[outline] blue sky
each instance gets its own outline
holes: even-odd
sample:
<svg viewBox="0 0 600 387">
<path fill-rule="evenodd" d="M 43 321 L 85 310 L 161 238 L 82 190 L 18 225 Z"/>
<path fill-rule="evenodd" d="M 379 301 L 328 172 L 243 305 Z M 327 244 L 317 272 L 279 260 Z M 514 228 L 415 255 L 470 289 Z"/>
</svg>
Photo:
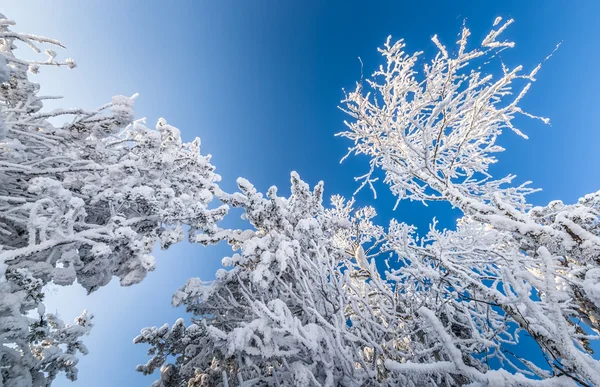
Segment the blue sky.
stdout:
<svg viewBox="0 0 600 387">
<path fill-rule="evenodd" d="M 360 56 L 367 74 L 382 62 L 377 50 L 389 35 L 406 40 L 410 51 L 424 50 L 426 55 L 436 52 L 430 38 L 437 33 L 444 44 L 451 45 L 466 18 L 473 42 L 482 40 L 497 15 L 517 20 L 505 34 L 518 45 L 502 58 L 510 64 L 522 63 L 530 69 L 552 52 L 557 43 L 564 42 L 557 52 L 544 66 L 523 105 L 526 111 L 551 118 L 551 127 L 532 120 L 519 119 L 520 128 L 531 137 L 526 141 L 508 132 L 500 140 L 507 150 L 492 171 L 498 176 L 515 172 L 521 181 L 529 180 L 544 190 L 530 198 L 535 205 L 555 199 L 572 202 L 584 194 L 600 189 L 598 139 L 598 51 L 600 3 L 596 1 L 430 1 L 426 2 L 378 1 L 172 1 L 96 1 L 15 1 L 2 4 L 0 11 L 16 21 L 18 30 L 58 38 L 69 48 L 66 53 L 79 63 L 75 70 L 44 69 L 38 78 L 44 94 L 64 95 L 61 107 L 97 107 L 110 100 L 111 95 L 141 93 L 136 102 L 137 117 L 147 117 L 152 125 L 159 116 L 181 129 L 184 139 L 202 138 L 203 153 L 211 153 L 225 189 L 233 192 L 238 175 L 247 178 L 263 191 L 273 184 L 288 193 L 289 172 L 295 170 L 312 185 L 324 179 L 327 193 L 351 195 L 357 186 L 352 177 L 365 173 L 367 159 L 355 158 L 339 164 L 349 144 L 333 135 L 343 129 L 344 114 L 337 109 L 344 88 L 351 89 L 360 76 Z M 135 373 L 134 366 L 147 360 L 145 346 L 133 346 L 132 340 L 142 327 L 171 322 L 185 313 L 170 306 L 170 295 L 191 276 L 211 279 L 227 249 L 178 244 L 165 252 L 157 252 L 158 268 L 141 284 L 123 289 L 115 282 L 87 297 L 80 288 L 52 290 L 47 307 L 69 320 L 86 307 L 96 315 L 96 326 L 86 342 L 91 353 L 80 361 L 79 381 L 72 383 L 60 379 L 55 386 L 148 386 L 154 378 Z M 442 204 L 427 207 L 405 202 L 393 213 L 394 200 L 384 186 L 379 186 L 379 199 L 374 203 L 368 190 L 358 195 L 359 203 L 376 204 L 382 223 L 394 217 L 424 229 L 435 215 L 443 226 L 451 227 L 458 214 Z"/>
</svg>

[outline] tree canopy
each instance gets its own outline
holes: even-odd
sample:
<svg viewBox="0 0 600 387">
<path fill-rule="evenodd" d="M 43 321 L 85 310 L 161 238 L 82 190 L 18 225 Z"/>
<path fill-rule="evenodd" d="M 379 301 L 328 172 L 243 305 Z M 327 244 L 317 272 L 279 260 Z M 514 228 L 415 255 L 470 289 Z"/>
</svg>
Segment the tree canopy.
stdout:
<svg viewBox="0 0 600 387">
<path fill-rule="evenodd" d="M 291 195 L 283 198 L 273 186 L 263 195 L 246 179 L 238 179 L 238 193 L 222 192 L 212 161 L 200 153 L 200 139 L 184 144 L 179 130 L 160 118 L 154 130 L 133 116 L 134 97 L 117 96 L 97 110 L 43 108 L 45 97 L 27 76 L 46 66 L 75 68 L 73 59 L 58 60 L 56 51 L 46 49 L 47 60 L 24 60 L 15 55 L 23 44 L 39 54 L 42 46 L 63 47 L 57 40 L 12 31 L 14 23 L 0 14 L 0 387 L 50 386 L 60 371 L 73 381 L 77 376 L 77 355 L 88 353 L 82 338 L 92 327 L 92 314 L 85 312 L 69 325 L 44 309 L 45 286 L 79 284 L 92 293 L 117 277 L 124 286 L 136 284 L 155 268 L 152 250 L 185 240 L 210 246 L 226 240 L 232 248 L 213 282 L 190 278 L 173 296 L 173 306 L 184 306 L 193 318 L 142 330 L 133 343 L 149 345 L 150 360 L 136 369 L 146 375 L 161 370 L 153 387 L 230 386 L 422 386 L 427 385 L 600 386 L 600 361 L 595 358 L 589 342 L 600 338 L 600 190 L 569 205 L 557 200 L 542 207 L 531 207 L 526 196 L 536 191 L 527 184 L 514 185 L 514 176 L 493 177 L 489 169 L 502 149 L 496 141 L 505 129 L 527 138 L 513 123 L 517 115 L 549 121 L 521 110 L 520 103 L 542 66 L 508 68 L 497 55 L 515 45 L 500 36 L 512 22 L 497 18 L 488 36 L 473 46 L 466 26 L 454 46 L 446 46 L 434 35 L 435 56 L 421 61 L 423 53 L 405 53 L 405 42 L 388 40 L 380 50 L 385 63 L 369 78 L 361 79 L 341 103 L 349 118 L 342 136 L 352 142 L 347 156 L 368 155 L 369 170 L 357 179 L 374 191 L 378 173 L 398 200 L 445 201 L 463 212 L 454 230 L 440 230 L 434 220 L 427 235 L 418 236 L 414 227 L 394 219 L 387 225 L 378 225 L 374 207 L 356 207 L 354 199 L 335 195 L 325 202 L 323 182 L 311 189 L 294 171 L 291 175 Z M 525 336 L 535 340 L 546 364 L 538 364 L 511 351 Z M 232 208 L 242 212 L 247 224 L 244 229 L 226 228 L 221 222 Z M 385 264 L 386 270 L 377 269 L 376 260 Z"/>
</svg>

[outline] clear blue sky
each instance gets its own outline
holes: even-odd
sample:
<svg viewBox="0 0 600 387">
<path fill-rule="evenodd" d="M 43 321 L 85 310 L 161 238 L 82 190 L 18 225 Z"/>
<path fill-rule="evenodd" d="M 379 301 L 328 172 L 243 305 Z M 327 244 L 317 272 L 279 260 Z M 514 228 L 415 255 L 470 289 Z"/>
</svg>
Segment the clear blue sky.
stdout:
<svg viewBox="0 0 600 387">
<path fill-rule="evenodd" d="M 520 128 L 530 136 L 528 142 L 508 133 L 500 141 L 507 149 L 494 171 L 499 175 L 516 173 L 521 181 L 530 180 L 544 191 L 530 198 L 535 205 L 557 198 L 571 203 L 583 194 L 600 189 L 600 156 L 597 118 L 599 74 L 600 1 L 363 1 L 176 1 L 167 3 L 155 1 L 24 1 L 3 2 L 0 11 L 17 22 L 18 30 L 58 38 L 68 47 L 67 53 L 80 65 L 74 71 L 47 69 L 37 78 L 43 83 L 43 94 L 64 94 L 63 107 L 96 107 L 110 100 L 111 95 L 141 93 L 136 102 L 137 117 L 147 116 L 152 125 L 161 116 L 180 128 L 185 139 L 201 136 L 204 153 L 211 153 L 226 190 L 233 191 L 238 175 L 249 179 L 263 191 L 274 184 L 287 193 L 290 170 L 295 170 L 311 184 L 325 180 L 326 193 L 351 195 L 357 185 L 352 179 L 367 169 L 366 159 L 352 159 L 340 166 L 339 161 L 349 144 L 333 135 L 343 129 L 344 115 L 337 108 L 344 88 L 351 89 L 360 75 L 360 56 L 367 74 L 382 62 L 376 50 L 389 35 L 406 40 L 410 51 L 436 52 L 430 38 L 437 33 L 445 44 L 452 44 L 465 18 L 475 41 L 480 41 L 497 16 L 517 19 L 505 36 L 518 42 L 516 48 L 502 57 L 510 64 L 519 61 L 531 69 L 562 41 L 562 47 L 545 65 L 523 105 L 529 112 L 551 118 L 552 127 L 530 120 L 519 120 Z M 123 289 L 115 282 L 86 298 L 80 288 L 54 291 L 47 304 L 50 310 L 58 309 L 61 316 L 69 320 L 86 307 L 96 315 L 96 326 L 86 342 L 91 353 L 80 361 L 79 380 L 73 384 L 60 379 L 55 386 L 148 386 L 154 379 L 134 372 L 135 364 L 146 362 L 146 347 L 132 345 L 132 339 L 142 327 L 170 322 L 185 313 L 170 306 L 170 295 L 192 275 L 210 280 L 227 250 L 181 244 L 158 254 L 158 268 L 142 284 Z M 406 202 L 392 213 L 393 199 L 381 185 L 376 205 L 383 223 L 393 216 L 424 229 L 435 215 L 449 228 L 458 215 L 443 205 L 423 206 Z M 372 202 L 369 191 L 358 196 L 361 203 Z"/>
</svg>

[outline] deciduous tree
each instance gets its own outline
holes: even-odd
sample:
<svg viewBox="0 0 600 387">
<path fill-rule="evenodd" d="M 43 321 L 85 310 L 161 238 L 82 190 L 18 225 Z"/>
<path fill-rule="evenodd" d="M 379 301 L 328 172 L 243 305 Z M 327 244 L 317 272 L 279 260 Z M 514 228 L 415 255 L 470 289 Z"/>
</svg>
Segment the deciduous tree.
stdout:
<svg viewBox="0 0 600 387">
<path fill-rule="evenodd" d="M 145 328 L 134 342 L 151 344 L 151 360 L 137 369 L 148 374 L 161 367 L 161 376 L 154 386 L 230 385 L 377 386 L 470 385 L 555 386 L 600 384 L 600 362 L 591 356 L 590 340 L 598 340 L 599 222 L 599 193 L 588 195 L 572 206 L 556 200 L 545 207 L 531 207 L 525 197 L 536 190 L 524 185 L 514 186 L 512 175 L 497 180 L 488 172 L 497 152 L 504 150 L 495 142 L 505 128 L 525 137 L 512 123 L 517 114 L 538 118 L 522 111 L 519 105 L 541 66 L 525 73 L 521 65 L 511 69 L 502 64 L 499 73 L 490 68 L 500 51 L 514 47 L 512 42 L 500 41 L 500 34 L 512 23 L 496 19 L 494 27 L 477 48 L 468 47 L 469 30 L 464 28 L 453 51 L 433 37 L 439 53 L 421 66 L 420 53 L 406 54 L 403 42 L 387 42 L 381 52 L 387 62 L 369 80 L 361 80 L 344 101 L 344 109 L 352 118 L 342 136 L 354 141 L 349 153 L 370 156 L 370 171 L 359 179 L 374 190 L 379 169 L 398 200 L 447 201 L 464 212 L 455 230 L 439 231 L 434 221 L 428 234 L 418 238 L 414 227 L 393 220 L 386 230 L 372 222 L 376 214 L 372 208 L 354 209 L 352 202 L 335 195 L 328 210 L 320 205 L 321 187 L 312 195 L 295 174 L 292 178 L 292 197 L 280 199 L 273 187 L 264 199 L 245 180 L 240 180 L 241 193 L 221 196 L 224 203 L 243 208 L 252 228 L 245 231 L 227 231 L 236 254 L 223 261 L 231 270 L 221 270 L 212 284 L 191 280 L 174 297 L 174 305 L 185 305 L 195 318 L 188 327 L 179 319 L 173 327 Z M 536 364 L 527 356 L 520 356 L 510 350 L 527 335 L 537 343 L 548 364 Z M 390 255 L 386 271 L 378 271 L 373 258 Z M 520 81 L 523 89 L 513 94 Z"/>
<path fill-rule="evenodd" d="M 138 283 L 155 267 L 152 251 L 158 243 L 164 248 L 184 238 L 184 227 L 188 227 L 191 235 L 215 232 L 215 223 L 226 214 L 226 207 L 212 208 L 208 205 L 219 190 L 217 183 L 220 179 L 210 162 L 210 156 L 200 155 L 200 139 L 183 144 L 179 131 L 160 118 L 155 130 L 146 127 L 144 120 L 133 121 L 133 98 L 118 96 L 97 110 L 71 109 L 44 110 L 43 100 L 58 98 L 38 96 L 39 85 L 30 81 L 28 73 L 37 73 L 42 66 L 75 68 L 74 60 L 59 61 L 55 52 L 48 48 L 46 61 L 25 60 L 16 55 L 20 46 L 28 46 L 39 54 L 42 45 L 63 47 L 57 40 L 11 31 L 13 22 L 0 15 L 0 386 L 48 386 L 59 371 L 65 371 L 69 379 L 76 379 L 76 352 L 87 352 L 78 337 L 89 331 L 91 315 L 84 313 L 74 325 L 65 325 L 54 315 L 46 314 L 42 303 L 45 284 L 69 285 L 76 282 L 91 292 L 109 283 L 114 276 L 118 276 L 123 286 Z M 32 317 L 29 313 L 37 308 L 40 317 Z"/>
</svg>

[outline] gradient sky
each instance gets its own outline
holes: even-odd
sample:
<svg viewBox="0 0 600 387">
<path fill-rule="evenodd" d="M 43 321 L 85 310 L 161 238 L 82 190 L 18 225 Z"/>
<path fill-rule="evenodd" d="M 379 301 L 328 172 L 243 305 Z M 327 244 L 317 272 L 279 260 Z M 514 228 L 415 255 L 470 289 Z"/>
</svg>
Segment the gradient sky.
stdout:
<svg viewBox="0 0 600 387">
<path fill-rule="evenodd" d="M 312 185 L 324 179 L 327 194 L 351 195 L 357 186 L 352 177 L 366 173 L 367 159 L 357 158 L 338 164 L 350 143 L 333 135 L 343 129 L 344 114 L 337 109 L 344 88 L 351 89 L 360 77 L 360 56 L 369 75 L 382 61 L 376 50 L 388 36 L 406 39 L 408 51 L 424 50 L 427 56 L 436 52 L 430 39 L 435 33 L 446 46 L 455 41 L 464 20 L 472 31 L 472 42 L 481 41 L 497 16 L 517 20 L 504 36 L 517 42 L 516 48 L 501 55 L 508 64 L 523 63 L 528 70 L 544 59 L 560 41 L 563 45 L 544 66 L 536 83 L 522 104 L 526 111 L 552 119 L 551 127 L 529 119 L 518 119 L 519 126 L 531 139 L 526 141 L 508 132 L 499 140 L 508 150 L 499 156 L 500 163 L 492 169 L 496 176 L 515 173 L 521 181 L 529 180 L 544 190 L 529 199 L 539 206 L 557 198 L 569 203 L 600 188 L 598 113 L 600 1 L 364 1 L 170 1 L 16 1 L 2 1 L 0 12 L 17 22 L 16 30 L 58 38 L 69 49 L 59 57 L 72 56 L 79 65 L 72 71 L 48 68 L 34 79 L 42 84 L 42 94 L 65 95 L 59 106 L 94 108 L 110 100 L 111 95 L 141 93 L 136 102 L 137 117 L 147 117 L 152 126 L 160 116 L 180 129 L 185 140 L 202 137 L 203 153 L 213 153 L 213 161 L 223 178 L 222 188 L 232 193 L 238 175 L 247 178 L 262 191 L 275 184 L 283 194 L 289 192 L 289 172 L 295 170 Z M 79 381 L 72 383 L 60 378 L 54 386 L 147 386 L 155 379 L 134 372 L 135 365 L 146 361 L 146 347 L 131 343 L 142 327 L 171 323 L 185 311 L 170 307 L 171 294 L 191 276 L 212 279 L 222 257 L 230 253 L 226 247 L 206 248 L 182 243 L 157 254 L 157 269 L 140 285 L 122 289 L 116 281 L 87 297 L 80 288 L 51 289 L 46 306 L 68 321 L 86 308 L 96 315 L 93 333 L 85 340 L 91 353 L 80 360 Z M 435 215 L 444 227 L 451 227 L 459 214 L 441 203 L 427 207 L 407 202 L 392 212 L 394 200 L 382 184 L 376 203 L 368 190 L 358 195 L 359 204 L 374 203 L 384 224 L 393 216 L 424 230 Z"/>
</svg>

